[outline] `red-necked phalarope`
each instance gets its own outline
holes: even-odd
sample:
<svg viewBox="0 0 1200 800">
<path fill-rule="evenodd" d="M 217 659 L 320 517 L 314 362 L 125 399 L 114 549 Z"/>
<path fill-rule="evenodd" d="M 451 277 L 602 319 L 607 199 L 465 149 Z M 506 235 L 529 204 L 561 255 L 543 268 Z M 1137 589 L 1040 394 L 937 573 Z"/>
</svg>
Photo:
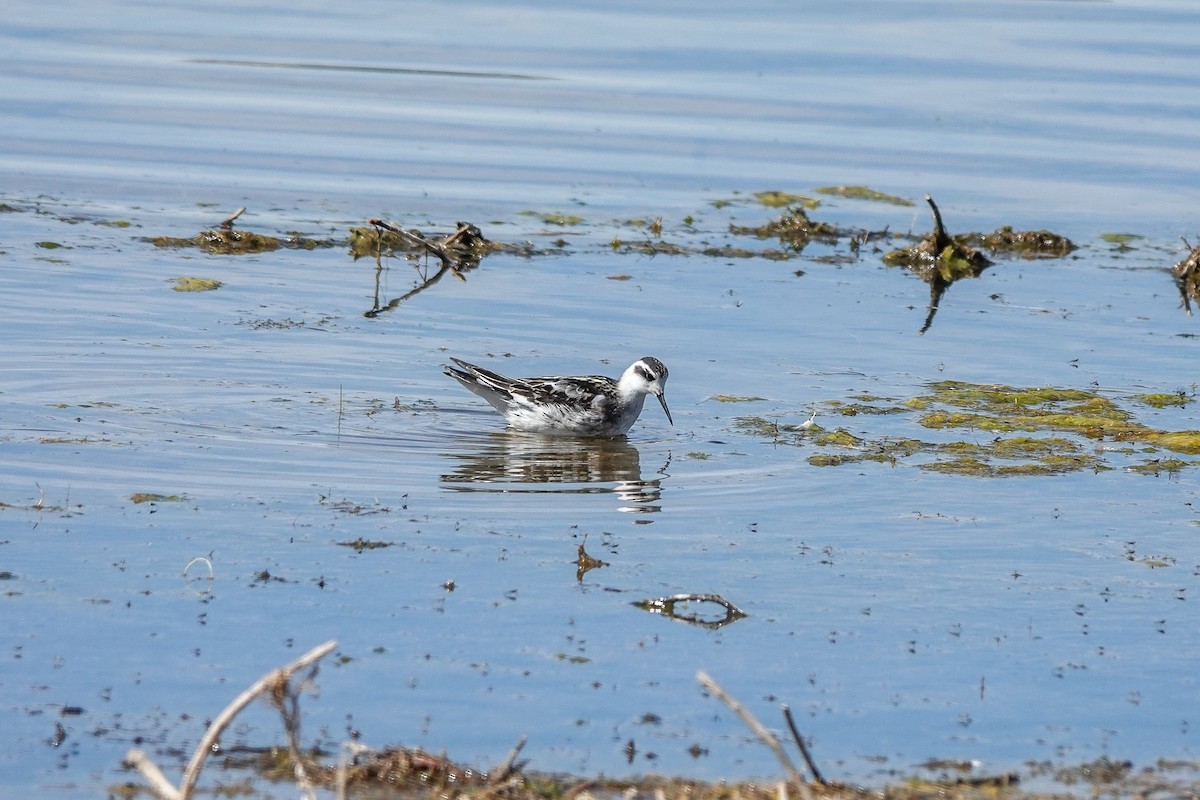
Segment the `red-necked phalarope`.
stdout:
<svg viewBox="0 0 1200 800">
<path fill-rule="evenodd" d="M 503 415 L 511 428 L 530 432 L 614 436 L 625 434 L 639 417 L 646 396 L 652 394 L 660 401 L 669 422 L 674 425 L 664 395 L 664 386 L 669 374 L 666 366 L 656 358 L 644 357 L 633 363 L 617 381 L 605 376 L 510 378 L 455 358 L 450 359 L 462 369 L 447 366 L 444 373 L 456 379 L 466 388 L 484 399 Z"/>
</svg>

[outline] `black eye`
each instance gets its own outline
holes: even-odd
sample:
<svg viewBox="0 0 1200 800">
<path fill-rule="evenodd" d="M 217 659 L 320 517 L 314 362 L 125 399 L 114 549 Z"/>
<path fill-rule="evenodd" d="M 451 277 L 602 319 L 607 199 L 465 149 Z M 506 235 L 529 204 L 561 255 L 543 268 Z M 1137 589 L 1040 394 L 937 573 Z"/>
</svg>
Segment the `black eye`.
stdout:
<svg viewBox="0 0 1200 800">
<path fill-rule="evenodd" d="M 639 364 L 635 370 L 638 375 L 648 382 L 655 380 L 656 376 L 644 366 Z"/>
</svg>

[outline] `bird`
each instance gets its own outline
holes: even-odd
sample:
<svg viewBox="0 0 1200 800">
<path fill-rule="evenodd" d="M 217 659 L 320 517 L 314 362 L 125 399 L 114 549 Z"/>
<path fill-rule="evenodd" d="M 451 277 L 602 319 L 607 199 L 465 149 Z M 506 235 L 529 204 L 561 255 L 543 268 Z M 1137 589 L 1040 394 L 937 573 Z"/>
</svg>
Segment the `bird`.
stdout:
<svg viewBox="0 0 1200 800">
<path fill-rule="evenodd" d="M 655 395 L 672 426 L 673 420 L 663 393 L 668 374 L 667 367 L 657 358 L 647 356 L 639 359 L 626 369 L 618 380 L 603 376 L 512 378 L 452 357 L 457 368 L 447 365 L 443 371 L 490 404 L 505 417 L 509 427 L 515 430 L 540 433 L 615 437 L 624 435 L 638 419 L 647 395 Z"/>
</svg>

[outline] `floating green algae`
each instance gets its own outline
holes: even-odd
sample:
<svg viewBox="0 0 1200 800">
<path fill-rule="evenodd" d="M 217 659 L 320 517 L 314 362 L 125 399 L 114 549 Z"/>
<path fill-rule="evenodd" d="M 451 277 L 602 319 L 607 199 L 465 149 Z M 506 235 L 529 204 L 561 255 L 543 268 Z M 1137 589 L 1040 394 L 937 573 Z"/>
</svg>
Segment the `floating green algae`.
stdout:
<svg viewBox="0 0 1200 800">
<path fill-rule="evenodd" d="M 1075 433 L 1092 439 L 1108 437 L 1124 440 L 1135 439 L 1152 431 L 1133 421 L 1131 412 L 1122 409 L 1112 400 L 1086 390 L 1045 387 L 1015 387 L 1000 385 L 979 385 L 950 381 L 931 384 L 931 394 L 919 399 L 915 406 L 931 408 L 918 419 L 919 424 L 930 429 L 965 428 L 993 432 L 1020 431 L 1054 431 Z"/>
<path fill-rule="evenodd" d="M 637 253 L 647 255 L 693 255 L 699 251 L 687 246 L 659 239 L 637 241 L 615 238 L 610 241 L 611 248 L 616 252 L 625 253 Z"/>
<path fill-rule="evenodd" d="M 1147 431 L 1142 440 L 1154 445 L 1174 452 L 1192 455 L 1200 453 L 1200 431 L 1181 431 L 1175 432 Z"/>
<path fill-rule="evenodd" d="M 884 398 L 877 398 L 867 395 L 852 397 L 857 402 L 829 401 L 825 405 L 831 412 L 844 416 L 871 415 L 886 415 L 907 413 L 911 410 L 908 406 L 889 404 L 885 405 L 875 405 L 876 402 L 885 401 Z"/>
<path fill-rule="evenodd" d="M 753 193 L 755 198 L 759 204 L 771 208 L 780 208 L 790 206 L 800 206 L 811 209 L 819 206 L 819 200 L 798 194 L 777 190 L 767 190 Z"/>
<path fill-rule="evenodd" d="M 1132 400 L 1154 408 L 1163 408 L 1175 406 L 1184 407 L 1194 401 L 1194 397 L 1181 390 L 1176 392 L 1166 393 L 1154 393 L 1135 395 Z"/>
<path fill-rule="evenodd" d="M 586 221 L 582 216 L 574 215 L 558 212 L 542 212 L 531 210 L 527 210 L 519 213 L 523 216 L 530 216 L 540 219 L 544 224 L 562 227 L 569 227 L 579 225 Z"/>
<path fill-rule="evenodd" d="M 156 493 L 137 492 L 130 495 L 129 498 L 134 504 L 166 502 L 186 502 L 188 499 L 186 495 L 167 495 Z"/>
<path fill-rule="evenodd" d="M 1126 467 L 1128 471 L 1140 474 L 1157 476 L 1164 473 L 1170 475 L 1175 474 L 1187 467 L 1195 465 L 1197 462 L 1173 458 L 1165 458 L 1161 459 L 1152 459 Z"/>
<path fill-rule="evenodd" d="M 218 280 L 189 276 L 187 277 L 178 277 L 173 279 L 174 285 L 173 290 L 179 292 L 202 292 L 215 290 L 221 286 L 222 282 Z"/>
<path fill-rule="evenodd" d="M 1120 252 L 1128 251 L 1133 249 L 1132 243 L 1144 239 L 1141 235 L 1122 233 L 1105 233 L 1100 236 L 1102 240 L 1111 244 L 1116 245 L 1115 249 Z"/>
<path fill-rule="evenodd" d="M 663 255 L 691 256 L 697 255 L 715 258 L 743 259 L 760 258 L 770 261 L 784 261 L 793 257 L 790 253 L 769 248 L 761 250 L 737 247 L 730 245 L 698 247 L 693 247 L 676 243 L 661 239 L 629 240 L 614 238 L 610 242 L 610 247 L 616 252 L 623 254 L 635 253 L 648 256 Z"/>
<path fill-rule="evenodd" d="M 778 437 L 784 434 L 807 434 L 812 428 L 802 423 L 792 424 L 783 423 L 759 416 L 739 416 L 734 419 L 735 428 L 744 432 L 752 434 Z"/>
<path fill-rule="evenodd" d="M 851 185 L 853 186 L 833 186 L 816 188 L 817 193 L 845 198 L 885 203 L 900 206 L 910 207 L 915 205 L 912 201 L 902 197 L 888 194 L 862 186 Z"/>
<path fill-rule="evenodd" d="M 863 440 L 843 429 L 839 429 L 832 431 L 824 432 L 815 439 L 816 444 L 823 446 L 833 446 L 849 448 L 862 446 Z"/>
<path fill-rule="evenodd" d="M 946 380 L 930 383 L 924 393 L 902 401 L 875 397 L 876 403 L 829 401 L 822 403 L 823 414 L 859 417 L 881 413 L 910 415 L 916 425 L 929 431 L 966 433 L 965 439 L 951 441 L 891 436 L 871 436 L 860 431 L 811 429 L 802 424 L 756 416 L 735 418 L 734 427 L 742 433 L 770 438 L 774 442 L 819 449 L 806 458 L 813 466 L 838 466 L 860 462 L 912 463 L 920 469 L 948 474 L 987 477 L 1047 476 L 1083 471 L 1097 472 L 1121 467 L 1138 474 L 1168 474 L 1199 463 L 1168 456 L 1152 457 L 1160 452 L 1200 456 L 1200 431 L 1164 431 L 1139 423 L 1132 412 L 1097 391 L 1065 387 L 1020 387 Z M 1164 395 L 1179 401 L 1179 393 Z"/>
</svg>

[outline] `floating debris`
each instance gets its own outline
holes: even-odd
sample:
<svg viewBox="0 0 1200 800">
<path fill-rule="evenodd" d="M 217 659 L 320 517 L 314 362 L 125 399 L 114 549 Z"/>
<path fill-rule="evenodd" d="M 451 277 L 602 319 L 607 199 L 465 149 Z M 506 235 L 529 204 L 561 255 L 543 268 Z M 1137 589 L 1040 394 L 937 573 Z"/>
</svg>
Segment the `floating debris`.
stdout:
<svg viewBox="0 0 1200 800">
<path fill-rule="evenodd" d="M 577 572 L 576 574 L 577 582 L 581 582 L 585 574 L 589 571 L 593 569 L 609 566 L 608 562 L 597 559 L 589 555 L 585 549 L 586 535 L 585 540 L 578 545 L 577 552 Z"/>
<path fill-rule="evenodd" d="M 831 243 L 836 242 L 839 237 L 848 234 L 827 223 L 812 221 L 803 208 L 794 207 L 789 209 L 777 219 L 760 226 L 744 226 L 730 225 L 730 233 L 734 235 L 755 237 L 760 239 L 777 238 L 781 244 L 796 252 L 803 250 L 806 245 L 814 239 Z"/>
<path fill-rule="evenodd" d="M 445 236 L 432 238 L 415 229 L 405 229 L 375 218 L 368 220 L 369 228 L 351 228 L 350 233 L 350 253 L 355 260 L 369 255 L 378 259 L 384 256 L 392 257 L 398 254 L 415 255 L 434 254 L 445 266 L 461 271 L 477 266 L 482 257 L 492 250 L 492 243 L 484 237 L 478 227 L 468 222 L 457 222 L 455 231 Z"/>
<path fill-rule="evenodd" d="M 1187 257 L 1182 260 L 1171 269 L 1181 296 L 1181 302 L 1187 313 L 1191 314 L 1191 304 L 1193 300 L 1200 302 L 1200 245 L 1193 248 L 1187 240 L 1183 239 L 1184 244 L 1190 251 Z"/>
<path fill-rule="evenodd" d="M 930 196 L 926 194 L 925 199 L 931 208 L 934 222 L 934 230 L 916 245 L 887 253 L 882 260 L 887 266 L 908 268 L 930 285 L 930 299 L 926 319 L 919 333 L 924 334 L 931 326 L 943 295 L 952 283 L 965 278 L 976 278 L 993 263 L 972 247 L 950 236 L 946 231 L 938 208 Z"/>
<path fill-rule="evenodd" d="M 649 612 L 663 615 L 675 620 L 708 628 L 718 628 L 749 616 L 718 594 L 696 594 L 684 593 L 633 602 L 634 606 Z M 689 613 L 678 609 L 678 604 L 703 603 L 715 604 L 724 610 L 719 618 L 705 616 L 699 611 Z"/>
<path fill-rule="evenodd" d="M 384 549 L 392 546 L 396 543 L 379 540 L 368 540 L 361 537 L 354 540 L 340 542 L 336 542 L 337 545 L 351 548 L 360 553 L 369 550 Z"/>
<path fill-rule="evenodd" d="M 156 493 L 150 493 L 138 492 L 130 495 L 129 498 L 134 504 L 166 502 L 186 502 L 189 498 L 185 495 L 167 495 Z"/>
<path fill-rule="evenodd" d="M 369 219 L 370 228 L 351 228 L 350 251 L 355 260 L 365 256 L 374 256 L 376 265 L 374 302 L 372 308 L 364 313 L 365 317 L 372 318 L 396 309 L 405 301 L 436 284 L 448 273 L 464 281 L 466 272 L 477 267 L 483 256 L 502 248 L 485 238 L 478 227 L 468 222 L 456 222 L 457 228 L 453 233 L 437 238 L 430 238 L 416 230 L 407 230 L 378 219 Z M 433 255 L 440 260 L 440 268 L 431 276 L 421 267 L 420 278 L 416 286 L 401 296 L 385 301 L 381 295 L 382 290 L 383 258 L 396 256 L 400 252 L 415 262 L 425 255 Z"/>
<path fill-rule="evenodd" d="M 1068 238 L 1046 230 L 1016 231 L 1010 226 L 1004 226 L 989 234 L 968 234 L 959 239 L 984 248 L 995 254 L 1013 254 L 1027 259 L 1063 257 L 1079 248 Z"/>
<path fill-rule="evenodd" d="M 909 269 L 927 281 L 937 277 L 949 282 L 965 277 L 976 277 L 992 263 L 987 258 L 973 248 L 949 235 L 946 230 L 939 210 L 931 195 L 924 198 L 932 210 L 934 229 L 916 245 L 887 253 L 883 259 L 885 264 Z"/>
<path fill-rule="evenodd" d="M 1184 389 L 1168 393 L 1152 393 L 1136 395 L 1131 399 L 1137 402 L 1154 408 L 1179 407 L 1185 407 L 1196 400 L 1194 394 L 1189 395 Z"/>
<path fill-rule="evenodd" d="M 159 248 L 176 249 L 197 247 L 212 255 L 240 255 L 270 252 L 281 248 L 314 250 L 318 248 L 334 246 L 332 241 L 312 239 L 296 233 L 283 240 L 274 237 L 234 228 L 232 223 L 245 212 L 246 208 L 242 207 L 227 217 L 214 228 L 202 231 L 192 237 L 157 236 L 144 239 Z"/>
</svg>

